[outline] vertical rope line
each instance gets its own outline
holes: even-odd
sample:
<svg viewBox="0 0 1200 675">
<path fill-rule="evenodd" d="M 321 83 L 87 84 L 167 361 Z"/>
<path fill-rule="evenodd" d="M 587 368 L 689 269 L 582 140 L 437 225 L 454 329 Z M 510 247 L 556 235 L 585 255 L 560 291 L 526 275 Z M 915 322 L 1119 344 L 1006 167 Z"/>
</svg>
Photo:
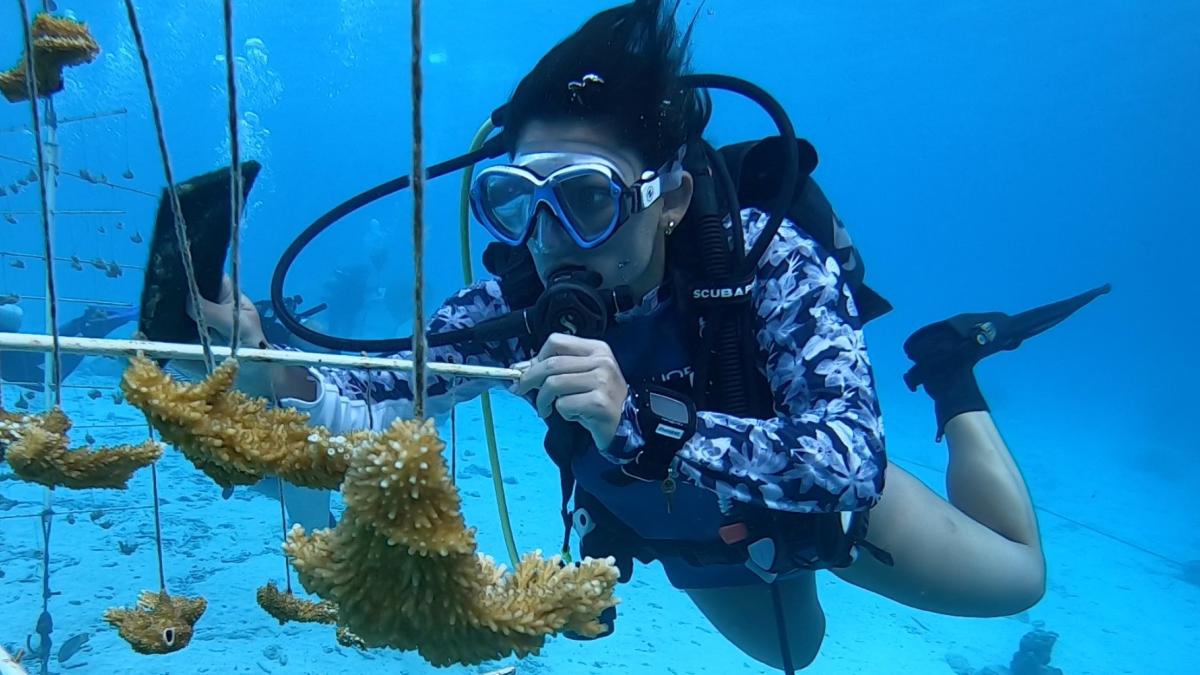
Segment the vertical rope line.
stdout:
<svg viewBox="0 0 1200 675">
<path fill-rule="evenodd" d="M 29 98 L 39 177 L 38 181 L 42 221 L 43 241 L 49 321 L 48 331 L 53 339 L 50 362 L 50 382 L 52 386 L 53 406 L 60 407 L 62 402 L 61 383 L 61 357 L 59 339 L 53 251 L 51 232 L 47 180 L 54 178 L 47 175 L 40 116 L 38 110 L 38 100 L 32 31 L 26 0 L 19 1 L 25 50 L 26 84 Z"/>
<path fill-rule="evenodd" d="M 375 429 L 375 423 L 373 409 L 372 391 L 373 381 L 373 371 L 367 368 L 366 373 L 365 395 L 366 411 L 368 422 L 368 429 L 374 431 Z"/>
<path fill-rule="evenodd" d="M 243 197 L 238 126 L 237 99 L 235 77 L 235 62 L 233 50 L 233 35 L 232 0 L 224 0 L 224 24 L 226 59 L 227 96 L 228 100 L 231 156 L 231 279 L 234 308 L 230 347 L 231 358 L 235 358 L 239 344 L 241 303 L 240 278 L 240 221 Z"/>
<path fill-rule="evenodd" d="M 283 481 L 282 477 L 277 477 L 277 483 L 278 497 L 280 506 L 281 526 L 285 542 L 288 531 L 285 499 Z M 289 560 L 285 553 L 284 560 L 286 587 L 286 592 L 291 595 L 293 591 Z"/>
<path fill-rule="evenodd" d="M 282 541 L 286 541 L 288 533 L 286 502 L 282 477 L 277 477 L 277 490 L 280 507 Z M 283 562 L 285 570 L 286 591 L 290 596 L 293 592 L 292 577 L 291 579 L 289 556 L 285 553 Z M 271 401 L 279 401 L 273 380 L 270 381 L 271 397 Z"/>
<path fill-rule="evenodd" d="M 130 25 L 139 53 L 156 130 L 156 134 L 164 169 L 167 189 L 174 214 L 174 226 L 188 283 L 190 300 L 194 309 L 207 369 L 210 373 L 214 368 L 214 361 L 207 323 L 201 311 L 200 293 L 197 285 L 190 247 L 166 143 L 161 111 L 159 106 L 147 53 L 132 0 L 124 0 Z"/>
<path fill-rule="evenodd" d="M 160 502 L 158 486 L 157 462 L 153 462 L 151 466 L 152 489 L 156 550 L 158 570 L 161 592 L 166 592 L 164 557 L 163 553 Z M 154 438 L 153 429 L 147 417 L 147 427 L 150 440 Z"/>
<path fill-rule="evenodd" d="M 61 357 L 59 340 L 51 229 L 51 216 L 47 183 L 48 177 L 42 137 L 42 128 L 37 106 L 38 100 L 32 26 L 26 0 L 19 0 L 25 55 L 27 93 L 29 97 L 39 179 L 39 196 L 41 208 L 46 276 L 47 328 L 53 338 L 47 386 L 53 390 L 54 407 L 61 407 Z M 53 521 L 52 489 L 45 489 L 41 519 L 43 539 L 42 564 L 42 610 L 35 627 L 39 638 L 37 654 L 43 675 L 48 675 L 51 650 L 53 620 L 49 610 L 50 588 L 50 540 Z M 48 103 L 47 109 L 52 115 L 53 109 Z"/>
<path fill-rule="evenodd" d="M 421 24 L 421 0 L 412 0 L 411 32 L 412 120 L 413 145 L 412 150 L 412 172 L 414 260 L 414 321 L 413 328 L 414 378 L 414 418 L 419 420 L 425 416 L 427 349 L 424 316 L 424 279 L 423 256 L 424 226 L 423 218 L 425 175 L 423 160 L 422 98 L 423 94 Z"/>
</svg>

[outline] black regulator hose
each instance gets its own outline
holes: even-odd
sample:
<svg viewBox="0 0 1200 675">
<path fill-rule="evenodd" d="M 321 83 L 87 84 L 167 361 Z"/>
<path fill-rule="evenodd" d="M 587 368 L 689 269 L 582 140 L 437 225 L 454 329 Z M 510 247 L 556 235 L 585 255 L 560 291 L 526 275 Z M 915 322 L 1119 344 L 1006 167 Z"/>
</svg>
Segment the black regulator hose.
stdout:
<svg viewBox="0 0 1200 675">
<path fill-rule="evenodd" d="M 271 282 L 270 292 L 277 319 L 288 331 L 313 344 L 340 351 L 357 352 L 396 352 L 411 348 L 411 338 L 351 339 L 325 334 L 303 325 L 293 310 L 285 305 L 284 287 L 287 275 L 299 254 L 320 234 L 342 218 L 376 200 L 404 189 L 410 185 L 409 176 L 401 176 L 356 195 L 330 210 L 306 228 L 285 250 L 275 268 Z M 774 236 L 792 200 L 798 169 L 798 162 L 794 131 L 785 111 L 766 91 L 750 82 L 729 75 L 686 75 L 681 80 L 684 89 L 701 89 L 701 100 L 707 101 L 707 88 L 725 90 L 740 94 L 752 100 L 765 110 L 774 122 L 784 142 L 785 162 L 780 191 L 770 206 L 770 217 L 764 231 L 747 257 L 742 270 L 726 269 L 724 277 L 745 275 L 747 268 L 752 273 L 770 241 Z M 503 132 L 487 140 L 478 150 L 429 167 L 426 174 L 430 180 L 504 153 L 506 144 Z M 476 338 L 470 329 L 427 336 L 431 346 L 454 343 Z M 505 107 L 494 110 L 492 117 L 497 126 L 503 127 Z M 705 236 L 714 239 L 716 230 L 710 225 L 702 229 L 711 233 Z M 712 113 L 709 107 L 702 110 L 705 120 Z M 728 268 L 728 259 L 722 264 Z"/>
<path fill-rule="evenodd" d="M 787 113 L 771 95 L 753 83 L 724 75 L 692 75 L 683 77 L 683 84 L 689 87 L 726 90 L 743 95 L 758 104 L 772 118 L 784 143 L 785 158 L 780 190 L 770 205 L 768 222 L 749 254 L 745 254 L 741 228 L 734 226 L 734 248 L 732 252 L 725 232 L 722 209 L 715 196 L 719 187 L 736 226 L 740 218 L 736 187 L 721 156 L 710 148 L 706 154 L 711 172 L 693 172 L 695 187 L 692 207 L 700 213 L 696 225 L 701 257 L 706 271 L 716 283 L 733 283 L 753 275 L 766 248 L 774 237 L 792 201 L 799 170 L 795 133 Z M 754 355 L 745 348 L 744 332 L 750 326 L 746 319 L 748 308 L 731 316 L 726 308 L 715 306 L 706 314 L 706 322 L 713 327 L 707 333 L 696 367 L 697 391 L 707 391 L 707 355 L 715 351 L 711 390 L 720 396 L 720 407 L 731 414 L 746 416 L 753 411 L 745 375 L 750 365 L 745 359 Z"/>
<path fill-rule="evenodd" d="M 303 325 L 293 311 L 285 305 L 284 287 L 287 275 L 299 254 L 319 235 L 339 220 L 364 206 L 410 186 L 410 176 L 404 175 L 360 193 L 331 209 L 306 228 L 284 251 L 274 270 L 270 286 L 271 299 L 277 318 L 290 332 L 311 343 L 324 347 L 341 351 L 396 352 L 411 348 L 411 338 L 369 339 L 347 339 L 321 333 Z M 433 179 L 461 169 L 472 164 L 498 156 L 505 151 L 503 137 L 498 135 L 490 139 L 478 150 L 432 166 L 427 169 L 427 178 Z M 430 345 L 435 346 L 431 336 Z"/>
<path fill-rule="evenodd" d="M 781 188 L 770 206 L 768 222 L 749 254 L 743 257 L 744 245 L 740 236 L 742 228 L 734 226 L 736 247 L 733 258 L 738 263 L 735 269 L 719 261 L 731 259 L 726 253 L 729 246 L 720 217 L 714 218 L 707 203 L 700 224 L 701 255 L 707 268 L 719 271 L 718 280 L 729 282 L 753 276 L 759 261 L 776 234 L 792 202 L 799 173 L 797 142 L 791 122 L 781 105 L 764 90 L 744 80 L 718 75 L 702 75 L 683 78 L 688 85 L 733 91 L 753 100 L 769 114 L 779 130 L 784 145 L 785 157 Z M 709 313 L 719 320 L 717 328 L 705 332 L 710 336 L 716 333 L 716 364 L 712 390 L 722 397 L 719 403 L 723 411 L 733 415 L 750 416 L 753 412 L 745 374 L 753 371 L 753 363 L 745 360 L 753 355 L 746 346 L 754 340 L 745 339 L 750 310 L 748 303 L 733 305 L 740 310 L 731 316 L 718 305 Z M 782 599 L 778 584 L 769 584 L 785 674 L 791 675 L 795 672 Z M 705 177 L 705 181 L 715 180 L 725 194 L 735 226 L 739 215 L 736 188 L 719 153 L 711 153 L 712 178 Z M 701 365 L 707 361 L 710 353 L 707 338 L 696 367 L 696 391 L 705 391 L 707 383 L 701 376 Z"/>
</svg>

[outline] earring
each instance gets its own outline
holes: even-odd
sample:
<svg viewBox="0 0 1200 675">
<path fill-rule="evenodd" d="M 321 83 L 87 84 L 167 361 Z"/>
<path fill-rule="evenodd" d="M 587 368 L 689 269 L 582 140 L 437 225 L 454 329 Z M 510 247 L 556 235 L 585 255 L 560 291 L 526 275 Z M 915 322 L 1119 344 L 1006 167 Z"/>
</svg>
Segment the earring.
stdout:
<svg viewBox="0 0 1200 675">
<path fill-rule="evenodd" d="M 665 229 L 665 235 L 670 235 L 675 227 L 676 224 L 675 221 L 669 221 Z"/>
</svg>

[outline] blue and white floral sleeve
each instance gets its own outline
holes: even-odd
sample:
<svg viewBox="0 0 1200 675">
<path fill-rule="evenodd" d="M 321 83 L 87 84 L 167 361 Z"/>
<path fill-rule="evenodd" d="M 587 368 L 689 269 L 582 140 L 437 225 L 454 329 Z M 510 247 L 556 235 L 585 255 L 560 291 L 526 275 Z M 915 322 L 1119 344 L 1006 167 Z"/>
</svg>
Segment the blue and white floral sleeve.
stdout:
<svg viewBox="0 0 1200 675">
<path fill-rule="evenodd" d="M 413 392 L 408 372 L 377 372 L 328 368 L 312 368 L 310 374 L 317 384 L 316 400 L 282 399 L 281 404 L 309 413 L 311 424 L 326 426 L 336 433 L 360 429 L 385 430 L 394 420 L 412 417 Z M 496 280 L 489 279 L 460 290 L 438 309 L 427 324 L 428 333 L 433 334 L 470 327 L 490 318 L 506 314 L 509 310 Z M 429 348 L 428 361 L 499 367 L 506 367 L 529 356 L 520 354 L 517 339 L 511 339 L 500 343 L 460 344 Z M 438 376 L 431 373 L 427 379 L 426 415 L 436 416 L 449 411 L 456 403 L 473 398 L 503 382 L 487 379 Z M 396 358 L 412 359 L 412 351 L 392 355 Z"/>
<path fill-rule="evenodd" d="M 758 321 L 757 339 L 759 363 L 772 388 L 776 418 L 752 419 L 700 410 L 695 434 L 681 450 L 674 464 L 681 478 L 734 500 L 782 511 L 807 513 L 867 510 L 877 503 L 882 492 L 886 462 L 883 426 L 858 312 L 835 259 L 786 219 L 759 264 L 753 301 Z M 618 463 L 632 460 L 644 443 L 630 396 L 614 441 L 603 452 L 610 460 Z M 749 208 L 743 212 L 747 250 L 766 225 L 767 215 Z"/>
</svg>

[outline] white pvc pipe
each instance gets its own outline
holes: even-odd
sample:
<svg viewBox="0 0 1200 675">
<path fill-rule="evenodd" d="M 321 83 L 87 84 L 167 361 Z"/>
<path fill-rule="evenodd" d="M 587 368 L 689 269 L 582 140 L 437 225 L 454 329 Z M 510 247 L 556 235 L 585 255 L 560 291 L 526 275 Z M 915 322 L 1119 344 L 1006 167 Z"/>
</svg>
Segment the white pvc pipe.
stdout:
<svg viewBox="0 0 1200 675">
<path fill-rule="evenodd" d="M 150 358 L 159 358 L 202 361 L 204 357 L 202 347 L 198 345 L 138 340 L 74 337 L 59 337 L 60 352 L 117 357 L 130 357 L 142 354 Z M 366 370 L 413 371 L 412 360 L 391 358 L 267 349 L 238 348 L 237 355 L 238 360 L 274 363 L 284 365 L 317 366 Z M 439 375 L 508 380 L 519 380 L 522 371 L 511 368 L 489 367 L 439 362 L 427 362 L 428 372 Z M 0 332 L 0 351 L 49 352 L 52 348 L 52 338 L 48 335 Z M 231 354 L 228 347 L 213 345 L 212 352 L 216 357 L 227 358 Z"/>
</svg>

